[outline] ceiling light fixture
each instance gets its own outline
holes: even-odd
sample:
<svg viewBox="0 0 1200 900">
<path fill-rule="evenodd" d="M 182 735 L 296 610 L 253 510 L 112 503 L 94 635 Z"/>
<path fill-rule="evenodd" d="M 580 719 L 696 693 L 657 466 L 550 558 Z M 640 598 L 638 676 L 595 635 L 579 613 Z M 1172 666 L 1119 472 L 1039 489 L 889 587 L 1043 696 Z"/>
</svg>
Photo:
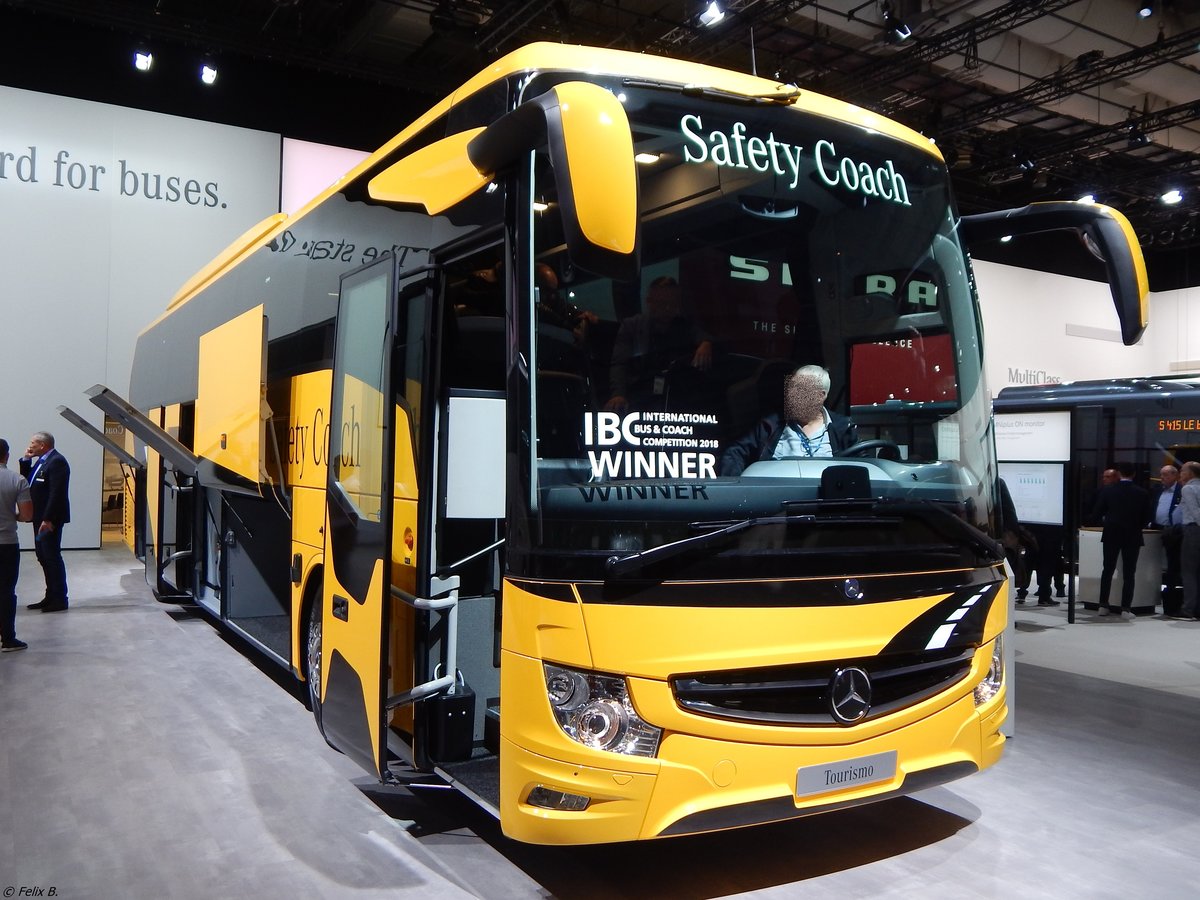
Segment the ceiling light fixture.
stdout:
<svg viewBox="0 0 1200 900">
<path fill-rule="evenodd" d="M 134 53 L 133 65 L 138 71 L 147 72 L 153 67 L 154 57 L 151 52 L 144 50 L 139 50 Z"/>
<path fill-rule="evenodd" d="M 881 9 L 884 31 L 884 40 L 891 44 L 899 44 L 912 36 L 912 31 L 893 11 L 890 3 L 885 2 Z"/>
<path fill-rule="evenodd" d="M 217 79 L 218 71 L 215 66 L 208 63 L 203 63 L 200 69 L 200 79 L 203 84 L 208 85 L 214 84 Z"/>
<path fill-rule="evenodd" d="M 1183 193 L 1178 189 L 1172 189 L 1161 195 L 1161 201 L 1165 204 L 1172 205 L 1180 203 L 1183 198 Z"/>
<path fill-rule="evenodd" d="M 724 19 L 725 14 L 718 2 L 710 2 L 705 10 L 700 13 L 699 19 L 700 23 L 706 27 L 713 27 Z"/>
<path fill-rule="evenodd" d="M 1096 204 L 1096 199 L 1094 195 L 1089 193 L 1083 195 L 1078 198 L 1077 202 L 1088 204 Z"/>
<path fill-rule="evenodd" d="M 1150 18 L 1154 13 L 1154 5 L 1152 0 L 1144 0 L 1139 5 L 1137 11 L 1137 16 L 1143 19 Z"/>
</svg>

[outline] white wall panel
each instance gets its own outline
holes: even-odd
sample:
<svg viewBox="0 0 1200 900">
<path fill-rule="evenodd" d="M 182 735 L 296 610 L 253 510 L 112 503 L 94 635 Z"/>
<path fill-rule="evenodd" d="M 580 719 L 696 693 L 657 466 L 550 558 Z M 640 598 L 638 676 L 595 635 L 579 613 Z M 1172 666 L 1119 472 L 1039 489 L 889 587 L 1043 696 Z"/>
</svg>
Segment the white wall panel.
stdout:
<svg viewBox="0 0 1200 900">
<path fill-rule="evenodd" d="M 102 415 L 84 398 L 83 390 L 100 381 L 126 394 L 136 334 L 162 313 L 180 285 L 247 228 L 278 210 L 280 191 L 280 136 L 0 86 L 0 342 L 5 375 L 0 384 L 0 432 L 20 455 L 31 432 L 49 429 L 72 466 L 72 523 L 64 534 L 65 547 L 94 547 L 100 543 L 102 450 L 54 413 L 57 405 L 67 404 L 102 428 Z M 23 546 L 32 546 L 27 528 L 22 530 Z"/>
<path fill-rule="evenodd" d="M 978 284 L 985 332 L 985 367 L 988 385 L 993 394 L 1007 386 L 1161 374 L 1168 374 L 1174 361 L 1200 359 L 1200 289 L 1195 288 L 1150 295 L 1150 324 L 1139 344 L 1128 348 L 1120 342 L 1119 325 L 1108 287 L 1100 283 L 981 261 L 973 262 Z"/>
</svg>

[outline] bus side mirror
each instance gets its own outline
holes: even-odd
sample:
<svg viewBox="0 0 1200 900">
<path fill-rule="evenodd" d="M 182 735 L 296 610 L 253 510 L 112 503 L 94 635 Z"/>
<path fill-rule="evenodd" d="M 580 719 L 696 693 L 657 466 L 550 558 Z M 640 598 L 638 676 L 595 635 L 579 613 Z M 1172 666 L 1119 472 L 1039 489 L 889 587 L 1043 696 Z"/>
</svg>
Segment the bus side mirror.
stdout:
<svg viewBox="0 0 1200 900">
<path fill-rule="evenodd" d="M 526 102 L 491 125 L 467 144 L 467 152 L 476 170 L 490 175 L 518 161 L 523 154 L 546 143 L 554 173 L 567 248 L 575 265 L 599 275 L 627 281 L 636 276 L 638 265 L 638 215 L 637 178 L 631 129 L 623 106 L 611 92 L 595 84 L 568 81 Z"/>
<path fill-rule="evenodd" d="M 1008 235 L 1019 236 L 1054 230 L 1072 229 L 1080 233 L 1088 247 L 1106 266 L 1108 280 L 1125 345 L 1133 345 L 1140 339 L 1148 323 L 1148 280 L 1141 248 L 1129 221 L 1117 210 L 1101 205 L 1068 201 L 1031 204 L 1021 208 L 962 217 L 959 224 L 960 237 L 968 247 L 976 242 L 998 239 Z"/>
</svg>

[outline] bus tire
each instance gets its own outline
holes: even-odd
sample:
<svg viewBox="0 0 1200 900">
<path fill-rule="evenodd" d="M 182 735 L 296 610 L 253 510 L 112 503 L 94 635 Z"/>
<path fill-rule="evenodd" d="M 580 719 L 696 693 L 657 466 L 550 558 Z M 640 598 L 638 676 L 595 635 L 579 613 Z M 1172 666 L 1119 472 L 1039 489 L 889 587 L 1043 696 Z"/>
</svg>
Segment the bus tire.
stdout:
<svg viewBox="0 0 1200 900">
<path fill-rule="evenodd" d="M 321 607 L 318 600 L 314 599 L 308 606 L 305 628 L 305 638 L 304 671 L 307 688 L 307 706 L 312 712 L 317 728 L 329 746 L 338 749 L 328 740 L 323 727 L 320 688 L 323 654 Z"/>
</svg>

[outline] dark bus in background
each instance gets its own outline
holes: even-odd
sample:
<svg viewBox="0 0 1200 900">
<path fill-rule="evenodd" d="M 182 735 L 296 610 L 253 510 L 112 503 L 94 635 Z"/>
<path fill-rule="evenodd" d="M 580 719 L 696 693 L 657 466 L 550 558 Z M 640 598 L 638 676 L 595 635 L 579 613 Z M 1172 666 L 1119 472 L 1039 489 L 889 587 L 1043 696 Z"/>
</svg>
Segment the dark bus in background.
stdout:
<svg viewBox="0 0 1200 900">
<path fill-rule="evenodd" d="M 1070 441 L 1071 458 L 1067 469 L 1066 498 L 1068 519 L 1088 525 L 1093 498 L 1100 485 L 1102 472 L 1116 462 L 1129 461 L 1136 467 L 1135 482 L 1151 488 L 1157 485 L 1161 466 L 1200 459 L 1200 373 L 1075 382 L 1035 386 L 1008 387 L 1001 390 L 993 402 L 995 414 L 1067 411 L 1072 414 Z"/>
</svg>

